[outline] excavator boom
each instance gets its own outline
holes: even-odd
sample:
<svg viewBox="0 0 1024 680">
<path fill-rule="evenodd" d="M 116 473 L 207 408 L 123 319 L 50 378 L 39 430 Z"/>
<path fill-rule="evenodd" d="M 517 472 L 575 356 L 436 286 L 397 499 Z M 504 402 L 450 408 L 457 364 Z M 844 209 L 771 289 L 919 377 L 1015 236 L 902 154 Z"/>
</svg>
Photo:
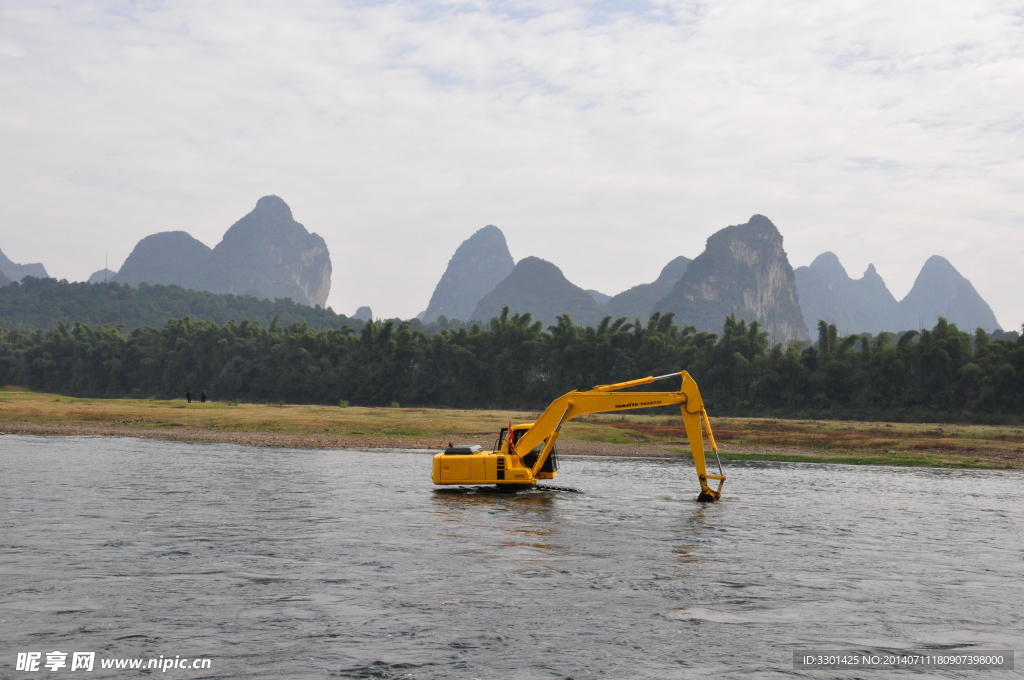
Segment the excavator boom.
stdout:
<svg viewBox="0 0 1024 680">
<path fill-rule="evenodd" d="M 504 428 L 493 450 L 486 451 L 476 447 L 452 447 L 434 456 L 432 478 L 435 484 L 479 485 L 484 484 L 511 485 L 534 485 L 541 479 L 551 479 L 558 475 L 555 445 L 565 422 L 580 415 L 631 410 L 669 405 L 679 405 L 701 490 L 698 500 L 708 502 L 719 500 L 725 478 L 717 453 L 717 448 L 703 402 L 696 384 L 686 371 L 645 378 L 609 385 L 601 385 L 585 391 L 572 391 L 554 400 L 534 422 Z M 624 389 L 679 376 L 682 381 L 678 392 L 620 392 Z M 719 475 L 707 474 L 704 441 L 705 431 L 711 452 L 715 454 Z M 710 487 L 709 480 L 718 482 L 716 490 Z"/>
</svg>

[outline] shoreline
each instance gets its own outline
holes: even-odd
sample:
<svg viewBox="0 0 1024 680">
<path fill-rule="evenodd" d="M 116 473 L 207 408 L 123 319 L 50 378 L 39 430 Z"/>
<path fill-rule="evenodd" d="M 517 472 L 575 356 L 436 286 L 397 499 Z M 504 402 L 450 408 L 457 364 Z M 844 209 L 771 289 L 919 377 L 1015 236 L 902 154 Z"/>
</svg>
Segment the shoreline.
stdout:
<svg viewBox="0 0 1024 680">
<path fill-rule="evenodd" d="M 0 389 L 0 432 L 15 435 L 128 437 L 183 442 L 316 449 L 402 449 L 436 453 L 449 443 L 477 444 L 490 451 L 500 429 L 512 423 L 529 423 L 538 417 L 535 411 L 409 407 L 374 407 L 222 402 L 188 403 L 184 400 L 78 398 L 8 387 Z M 718 417 L 709 416 L 722 461 L 749 460 L 934 467 L 1024 469 L 1024 426 L 961 425 L 760 418 Z M 688 436 L 677 415 L 612 413 L 586 415 L 566 423 L 557 446 L 561 455 L 689 458 Z"/>
<path fill-rule="evenodd" d="M 22 422 L 0 422 L 0 435 L 55 436 L 89 436 L 150 439 L 195 443 L 221 443 L 274 448 L 337 449 L 394 449 L 419 450 L 433 454 L 446 448 L 447 440 L 435 438 L 425 438 L 307 433 L 274 433 L 250 431 L 221 431 L 195 427 L 148 429 L 111 425 L 95 425 L 80 423 L 48 423 Z M 605 442 L 593 442 L 563 438 L 558 443 L 559 455 L 587 455 L 629 457 L 678 457 L 686 453 L 677 448 L 658 443 L 642 444 L 620 444 Z"/>
<path fill-rule="evenodd" d="M 188 426 L 149 428 L 76 422 L 44 423 L 25 421 L 0 421 L 0 436 L 13 435 L 65 437 L 84 436 L 149 439 L 198 444 L 232 444 L 257 447 L 311 449 L 401 449 L 432 454 L 443 450 L 448 438 L 309 433 L 286 433 L 251 431 L 227 431 Z M 971 451 L 972 456 L 954 455 L 942 450 L 898 454 L 880 452 L 783 446 L 720 446 L 719 455 L 723 462 L 744 461 L 825 463 L 980 469 L 1024 469 L 1024 456 L 1014 451 Z M 678 444 L 662 442 L 622 443 L 592 441 L 562 437 L 558 444 L 559 456 L 586 456 L 660 458 L 689 458 L 689 451 Z M 713 465 L 713 457 L 709 454 L 709 465 Z"/>
</svg>

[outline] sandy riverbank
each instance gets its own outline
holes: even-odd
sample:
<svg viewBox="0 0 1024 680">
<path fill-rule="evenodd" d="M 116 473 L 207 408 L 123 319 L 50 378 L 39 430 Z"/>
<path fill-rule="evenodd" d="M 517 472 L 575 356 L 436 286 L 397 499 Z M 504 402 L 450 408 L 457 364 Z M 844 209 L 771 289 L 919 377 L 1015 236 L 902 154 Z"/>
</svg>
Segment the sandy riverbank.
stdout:
<svg viewBox="0 0 1024 680">
<path fill-rule="evenodd" d="M 132 437 L 188 442 L 300 448 L 415 449 L 435 452 L 450 442 L 492 445 L 498 430 L 509 421 L 528 422 L 537 414 L 527 412 L 452 409 L 336 407 L 309 405 L 194 403 L 173 400 L 85 399 L 9 390 L 0 392 L 0 434 L 24 435 Z M 1024 468 L 1024 430 L 1010 426 L 944 425 L 798 420 L 711 418 L 723 460 L 764 460 L 992 468 Z M 582 418 L 568 423 L 558 444 L 561 455 L 672 457 L 689 455 L 684 432 L 677 417 L 617 414 Z"/>
</svg>

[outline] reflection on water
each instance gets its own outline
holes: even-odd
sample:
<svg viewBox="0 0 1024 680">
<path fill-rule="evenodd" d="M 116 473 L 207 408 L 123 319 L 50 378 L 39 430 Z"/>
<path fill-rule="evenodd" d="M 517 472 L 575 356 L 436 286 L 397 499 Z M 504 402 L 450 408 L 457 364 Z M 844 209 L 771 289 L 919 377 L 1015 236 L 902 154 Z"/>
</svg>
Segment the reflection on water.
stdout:
<svg viewBox="0 0 1024 680">
<path fill-rule="evenodd" d="M 474 534 L 484 532 L 494 535 L 498 545 L 504 549 L 519 549 L 505 552 L 507 556 L 518 555 L 517 563 L 506 567 L 520 573 L 537 570 L 538 561 L 532 557 L 542 554 L 549 554 L 557 550 L 554 527 L 558 522 L 556 492 L 532 490 L 518 493 L 497 492 L 491 486 L 475 489 L 471 487 L 437 488 L 432 494 L 435 515 L 440 521 L 454 523 L 441 537 L 450 542 L 450 549 L 459 550 L 461 545 L 472 543 Z"/>
<path fill-rule="evenodd" d="M 215 661 L 211 675 L 175 671 L 182 677 L 657 678 L 825 676 L 791 670 L 794 647 L 851 645 L 894 648 L 1013 647 L 1024 637 L 1018 609 L 1024 598 L 1023 477 L 1020 473 L 773 464 L 732 465 L 722 503 L 698 505 L 692 467 L 680 461 L 567 458 L 559 479 L 586 493 L 535 492 L 512 494 L 436 489 L 429 482 L 430 458 L 422 453 L 299 451 L 93 438 L 51 439 L 0 437 L 0 555 L 0 667 L 10 676 L 16 651 L 92 650 L 100 657 L 208 656 Z"/>
</svg>

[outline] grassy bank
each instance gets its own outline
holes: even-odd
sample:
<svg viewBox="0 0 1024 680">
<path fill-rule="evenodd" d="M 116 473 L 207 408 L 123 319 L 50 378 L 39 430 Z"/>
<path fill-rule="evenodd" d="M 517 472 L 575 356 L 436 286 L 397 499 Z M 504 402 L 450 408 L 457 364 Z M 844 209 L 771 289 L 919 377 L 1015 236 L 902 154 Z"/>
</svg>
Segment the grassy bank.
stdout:
<svg viewBox="0 0 1024 680">
<path fill-rule="evenodd" d="M 535 414 L 509 411 L 410 408 L 379 408 L 260 404 L 186 403 L 182 400 L 79 399 L 10 389 L 0 392 L 0 433 L 17 434 L 132 436 L 186 441 L 221 442 L 270 446 L 399 448 L 436 449 L 450 442 L 473 442 L 490 447 L 503 424 L 530 421 Z M 910 424 L 711 417 L 723 460 L 766 460 L 830 462 L 864 464 L 994 468 L 1024 468 L 1024 428 L 1006 426 Z M 677 417 L 615 414 L 586 416 L 565 425 L 559 447 L 564 454 L 667 456 L 686 453 L 685 434 Z"/>
</svg>

